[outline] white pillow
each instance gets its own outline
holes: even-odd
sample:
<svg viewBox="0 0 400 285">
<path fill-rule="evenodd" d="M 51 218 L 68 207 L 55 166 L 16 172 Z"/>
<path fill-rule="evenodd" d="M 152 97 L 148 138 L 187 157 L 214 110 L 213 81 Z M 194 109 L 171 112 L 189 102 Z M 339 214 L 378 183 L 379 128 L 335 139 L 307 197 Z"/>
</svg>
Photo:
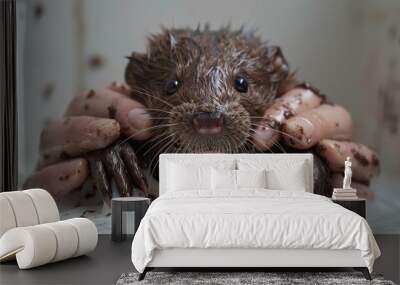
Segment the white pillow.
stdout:
<svg viewBox="0 0 400 285">
<path fill-rule="evenodd" d="M 197 189 L 197 190 L 202 189 L 206 190 L 211 189 L 211 176 L 210 178 L 211 171 L 211 167 L 200 167 L 183 165 L 170 162 L 168 165 L 168 170 L 167 187 L 168 191 L 181 191 Z"/>
<path fill-rule="evenodd" d="M 266 170 L 238 170 L 222 169 L 218 169 L 212 168 L 212 189 L 219 191 L 233 191 L 238 190 L 242 188 L 267 188 L 267 181 Z"/>
<path fill-rule="evenodd" d="M 263 170 L 236 170 L 236 175 L 237 187 L 238 189 L 245 188 L 267 188 L 267 172 L 264 168 Z"/>
<path fill-rule="evenodd" d="M 232 191 L 236 190 L 236 170 L 228 169 L 222 169 L 212 168 L 212 189 L 215 190 L 223 190 Z"/>
<path fill-rule="evenodd" d="M 312 188 L 311 186 L 313 182 L 310 178 L 310 173 L 312 170 L 304 160 L 299 161 L 293 160 L 289 155 L 287 159 L 283 158 L 274 160 L 248 159 L 242 159 L 238 160 L 238 170 L 255 170 L 266 169 L 267 188 L 273 190 L 305 191 Z"/>
<path fill-rule="evenodd" d="M 267 179 L 268 183 L 267 184 L 269 189 L 276 190 L 280 190 L 301 191 L 306 192 L 307 187 L 308 183 L 307 178 L 305 174 L 305 163 L 300 163 L 298 164 L 294 164 L 292 169 L 288 172 L 280 171 L 275 169 L 267 172 Z"/>
</svg>

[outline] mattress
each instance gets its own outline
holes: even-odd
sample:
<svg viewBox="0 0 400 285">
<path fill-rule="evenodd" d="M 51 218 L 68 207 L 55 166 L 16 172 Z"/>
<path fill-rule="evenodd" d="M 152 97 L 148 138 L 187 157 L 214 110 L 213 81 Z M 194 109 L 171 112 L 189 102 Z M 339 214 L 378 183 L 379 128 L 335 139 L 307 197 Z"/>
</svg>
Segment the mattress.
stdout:
<svg viewBox="0 0 400 285">
<path fill-rule="evenodd" d="M 132 261 L 137 271 L 142 272 L 148 263 L 153 259 L 155 250 L 174 248 L 196 248 L 201 249 L 216 248 L 277 249 L 308 249 L 359 250 L 366 266 L 372 272 L 374 260 L 381 254 L 369 226 L 364 218 L 332 202 L 328 198 L 315 194 L 297 191 L 284 191 L 260 189 L 250 189 L 210 195 L 195 190 L 167 193 L 156 199 L 151 205 L 139 227 L 132 243 Z"/>
</svg>

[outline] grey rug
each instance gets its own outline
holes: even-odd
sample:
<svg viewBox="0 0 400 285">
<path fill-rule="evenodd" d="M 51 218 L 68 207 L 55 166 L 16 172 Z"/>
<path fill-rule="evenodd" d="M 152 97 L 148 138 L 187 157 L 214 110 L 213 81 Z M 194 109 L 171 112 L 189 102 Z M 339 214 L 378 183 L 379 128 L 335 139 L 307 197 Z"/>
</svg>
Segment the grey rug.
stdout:
<svg viewBox="0 0 400 285">
<path fill-rule="evenodd" d="M 189 284 L 211 284 L 215 285 L 220 284 L 224 285 L 247 284 L 287 285 L 298 284 L 322 284 L 335 285 L 356 284 L 396 285 L 392 281 L 384 280 L 382 276 L 378 275 L 372 275 L 373 281 L 366 280 L 360 272 L 320 272 L 316 273 L 310 272 L 148 272 L 144 280 L 138 281 L 138 273 L 134 273 L 122 274 L 116 285 L 151 284 L 163 285 L 164 284 L 180 285 Z"/>
</svg>

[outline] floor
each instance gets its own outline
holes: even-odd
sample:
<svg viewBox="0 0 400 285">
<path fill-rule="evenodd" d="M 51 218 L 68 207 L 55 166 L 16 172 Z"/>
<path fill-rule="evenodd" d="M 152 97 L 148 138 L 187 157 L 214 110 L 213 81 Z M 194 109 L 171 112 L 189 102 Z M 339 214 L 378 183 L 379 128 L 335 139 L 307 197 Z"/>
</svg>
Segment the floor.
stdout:
<svg viewBox="0 0 400 285">
<path fill-rule="evenodd" d="M 113 243 L 109 235 L 99 235 L 99 241 L 96 250 L 87 256 L 83 256 L 68 260 L 43 266 L 28 270 L 19 270 L 15 262 L 11 262 L 0 265 L 0 285 L 23 284 L 115 284 L 121 274 L 125 272 L 133 272 L 134 268 L 130 260 L 130 253 L 131 239 L 120 243 Z"/>
<path fill-rule="evenodd" d="M 131 239 L 118 243 L 112 242 L 109 235 L 100 235 L 97 249 L 89 255 L 28 270 L 18 270 L 15 262 L 4 263 L 0 265 L 0 285 L 19 284 L 115 284 L 121 273 L 135 271 L 130 260 L 130 251 Z M 399 284 L 400 274 L 400 235 L 377 235 L 376 239 L 382 251 L 382 257 L 377 260 L 375 264 L 375 272 L 384 274 L 385 278 L 393 281 Z"/>
</svg>

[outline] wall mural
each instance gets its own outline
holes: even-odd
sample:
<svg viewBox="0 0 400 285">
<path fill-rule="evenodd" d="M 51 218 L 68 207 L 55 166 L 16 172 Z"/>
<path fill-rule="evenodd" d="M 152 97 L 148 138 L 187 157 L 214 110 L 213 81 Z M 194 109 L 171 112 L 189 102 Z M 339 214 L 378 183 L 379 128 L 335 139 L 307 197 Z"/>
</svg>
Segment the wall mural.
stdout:
<svg viewBox="0 0 400 285">
<path fill-rule="evenodd" d="M 369 11 L 370 24 L 365 28 L 370 31 L 368 37 L 370 41 L 365 43 L 371 46 L 366 53 L 367 62 L 365 74 L 365 81 L 367 98 L 365 106 L 372 113 L 364 114 L 363 119 L 370 122 L 369 135 L 365 137 L 379 154 L 382 162 L 380 176 L 370 186 L 376 195 L 374 200 L 369 206 L 369 213 L 376 213 L 370 222 L 376 225 L 373 230 L 384 233 L 397 233 L 400 228 L 400 218 L 397 214 L 400 206 L 398 179 L 400 171 L 400 162 L 398 158 L 398 153 L 400 142 L 400 134 L 399 130 L 400 124 L 400 53 L 400 14 L 399 10 L 386 11 L 383 15 L 381 9 L 376 8 Z"/>
<path fill-rule="evenodd" d="M 243 29 L 214 24 L 212 29 L 205 25 L 190 29 L 177 29 L 173 26 L 197 26 L 193 24 L 171 25 L 160 30 L 157 18 L 157 30 L 141 28 L 142 35 L 135 34 L 135 41 L 126 39 L 129 23 L 114 21 L 107 34 L 115 41 L 104 41 L 104 35 L 97 34 L 102 29 L 96 17 L 105 11 L 109 19 L 130 18 L 121 16 L 132 4 L 121 2 L 117 9 L 106 1 L 93 5 L 92 1 L 40 2 L 19 1 L 18 7 L 21 35 L 25 26 L 30 32 L 19 39 L 20 78 L 19 95 L 19 120 L 24 123 L 20 131 L 20 188 L 40 187 L 49 191 L 56 199 L 64 219 L 79 216 L 92 218 L 102 234 L 110 231 L 110 198 L 117 196 L 140 196 L 157 197 L 158 154 L 167 152 L 200 153 L 214 152 L 233 153 L 253 153 L 312 152 L 315 158 L 314 181 L 316 193 L 330 197 L 334 187 L 341 187 L 343 180 L 344 160 L 349 156 L 353 163 L 353 185 L 358 195 L 370 201 L 372 226 L 379 228 L 395 193 L 387 196 L 381 188 L 399 167 L 390 154 L 398 136 L 398 46 L 399 30 L 396 22 L 388 28 L 385 40 L 386 46 L 376 59 L 382 68 L 371 77 L 380 81 L 369 80 L 368 99 L 360 100 L 355 94 L 361 93 L 355 82 L 361 57 L 351 57 L 351 50 L 369 56 L 370 49 L 361 49 L 354 36 L 353 16 L 346 13 L 359 4 L 347 4 L 339 9 L 331 9 L 336 4 L 314 1 L 321 13 L 333 13 L 343 27 L 329 24 L 318 26 L 318 40 L 311 34 L 303 33 L 304 41 L 284 33 L 285 28 L 274 30 L 264 15 L 254 16 L 269 37 L 248 28 Z M 305 7 L 290 18 L 307 23 L 309 9 Z M 278 45 L 268 42 L 270 35 L 283 35 L 278 41 L 286 44 Z M 338 29 L 341 41 L 328 36 L 330 28 Z M 372 101 L 377 113 L 366 114 L 365 110 Z M 318 70 L 321 59 L 332 68 Z M 374 20 L 366 19 L 365 30 L 374 24 Z M 55 29 L 53 23 L 55 19 L 64 23 Z M 289 20 L 286 30 L 297 28 Z M 143 4 L 143 9 L 152 9 L 151 4 Z M 364 124 L 368 114 L 372 125 Z M 240 12 L 233 4 L 231 13 Z M 386 227 L 393 229 L 393 221 Z M 296 55 L 297 50 L 306 52 Z M 301 46 L 306 41 L 307 49 Z"/>
<path fill-rule="evenodd" d="M 166 30 L 150 38 L 147 53 L 131 53 L 125 73 L 127 85 L 114 83 L 102 92 L 91 90 L 77 97 L 69 104 L 64 119 L 52 122 L 42 131 L 40 145 L 41 158 L 37 172 L 27 179 L 24 188 L 42 187 L 57 195 L 70 192 L 79 187 L 91 176 L 94 187 L 87 193 L 86 200 L 100 192 L 107 206 L 113 196 L 111 182 L 115 182 L 120 196 L 157 196 L 157 192 L 149 188 L 143 169 L 148 168 L 151 176 L 157 176 L 158 154 L 165 152 L 206 153 L 298 152 L 309 151 L 315 153 L 315 193 L 331 197 L 333 186 L 340 186 L 344 160 L 350 156 L 354 162 L 354 180 L 361 184 L 368 184 L 371 177 L 379 171 L 379 159 L 375 152 L 364 145 L 350 141 L 352 133 L 352 124 L 350 115 L 344 108 L 331 102 L 314 87 L 297 79 L 290 69 L 280 47 L 268 45 L 253 33 L 225 28 L 213 31 L 206 27 L 195 30 Z M 368 197 L 360 186 L 359 196 Z"/>
</svg>

